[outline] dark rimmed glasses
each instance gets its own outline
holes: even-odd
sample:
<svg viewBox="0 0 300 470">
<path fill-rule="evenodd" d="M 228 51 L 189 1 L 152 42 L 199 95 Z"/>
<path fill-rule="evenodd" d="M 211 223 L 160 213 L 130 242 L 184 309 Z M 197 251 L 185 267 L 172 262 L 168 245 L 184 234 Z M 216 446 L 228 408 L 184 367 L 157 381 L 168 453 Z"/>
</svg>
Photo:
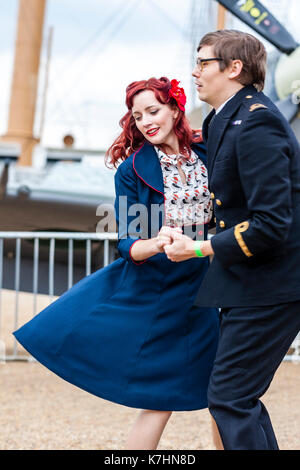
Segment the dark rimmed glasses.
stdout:
<svg viewBox="0 0 300 470">
<path fill-rule="evenodd" d="M 221 61 L 224 59 L 220 58 L 211 58 L 203 59 L 197 58 L 196 61 L 196 65 L 201 72 L 204 70 L 204 67 L 207 62 L 216 61 Z"/>
</svg>

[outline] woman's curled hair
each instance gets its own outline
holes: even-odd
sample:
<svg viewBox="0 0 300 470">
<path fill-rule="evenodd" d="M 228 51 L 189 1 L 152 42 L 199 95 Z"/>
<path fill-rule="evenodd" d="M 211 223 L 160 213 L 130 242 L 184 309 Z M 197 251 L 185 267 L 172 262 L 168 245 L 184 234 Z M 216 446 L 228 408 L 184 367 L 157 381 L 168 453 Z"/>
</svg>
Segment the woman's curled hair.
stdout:
<svg viewBox="0 0 300 470">
<path fill-rule="evenodd" d="M 183 111 L 179 108 L 175 99 L 169 93 L 171 87 L 171 83 L 169 79 L 165 77 L 158 78 L 151 78 L 147 80 L 136 81 L 130 84 L 126 89 L 126 105 L 128 109 L 127 113 L 122 117 L 119 123 L 122 129 L 122 132 L 109 148 L 105 154 L 106 164 L 110 166 L 117 167 L 118 162 L 124 161 L 129 156 L 140 148 L 146 141 L 145 137 L 137 128 L 134 117 L 132 115 L 133 99 L 137 94 L 147 90 L 153 91 L 157 100 L 163 104 L 167 104 L 171 106 L 178 107 L 178 115 L 174 123 L 174 130 L 179 142 L 180 153 L 191 155 L 191 144 L 195 142 L 202 142 L 202 136 L 201 131 L 193 131 Z"/>
</svg>

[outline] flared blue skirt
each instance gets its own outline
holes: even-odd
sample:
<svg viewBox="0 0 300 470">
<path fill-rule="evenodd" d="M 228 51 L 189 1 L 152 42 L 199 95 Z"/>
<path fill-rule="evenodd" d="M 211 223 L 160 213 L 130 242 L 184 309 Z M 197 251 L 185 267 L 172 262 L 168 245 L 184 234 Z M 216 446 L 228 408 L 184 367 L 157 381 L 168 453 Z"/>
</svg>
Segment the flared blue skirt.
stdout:
<svg viewBox="0 0 300 470">
<path fill-rule="evenodd" d="M 208 267 L 208 259 L 193 259 L 180 263 L 173 263 L 163 254 L 158 254 L 140 266 L 120 258 L 108 266 L 84 278 L 13 334 L 26 350 L 42 364 L 65 380 L 99 397 L 117 403 L 136 408 L 175 411 L 193 410 L 207 407 L 207 389 L 218 341 L 219 316 L 217 309 L 196 307 L 194 301 L 199 287 Z"/>
</svg>

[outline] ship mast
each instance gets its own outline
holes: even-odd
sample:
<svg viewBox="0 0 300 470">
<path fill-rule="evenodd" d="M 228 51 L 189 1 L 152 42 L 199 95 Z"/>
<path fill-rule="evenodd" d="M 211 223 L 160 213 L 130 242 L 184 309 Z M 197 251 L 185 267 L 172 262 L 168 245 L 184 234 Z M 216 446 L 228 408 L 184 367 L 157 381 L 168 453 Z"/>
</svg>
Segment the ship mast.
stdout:
<svg viewBox="0 0 300 470">
<path fill-rule="evenodd" d="M 10 102 L 9 115 L 7 132 L 1 139 L 20 144 L 21 148 L 21 153 L 18 162 L 19 165 L 30 166 L 32 163 L 32 153 L 34 146 L 40 141 L 33 134 L 36 106 L 41 47 L 42 43 L 46 0 L 19 0 L 18 26 L 16 43 L 15 48 L 15 57 Z"/>
<path fill-rule="evenodd" d="M 226 19 L 226 10 L 222 5 L 218 5 L 218 11 L 217 26 L 217 30 L 220 30 L 225 29 Z"/>
</svg>

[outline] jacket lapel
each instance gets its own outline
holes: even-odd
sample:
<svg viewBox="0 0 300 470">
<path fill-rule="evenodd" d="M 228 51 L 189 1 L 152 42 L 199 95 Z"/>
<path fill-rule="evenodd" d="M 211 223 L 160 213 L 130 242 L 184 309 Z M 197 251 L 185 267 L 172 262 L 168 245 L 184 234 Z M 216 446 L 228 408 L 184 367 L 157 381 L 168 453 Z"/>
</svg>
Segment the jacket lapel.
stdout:
<svg viewBox="0 0 300 470">
<path fill-rule="evenodd" d="M 153 146 L 147 142 L 134 154 L 133 161 L 133 167 L 135 172 L 140 179 L 148 186 L 152 189 L 164 195 L 164 189 L 163 176 L 160 163 L 156 152 Z M 206 156 L 206 150 L 204 144 L 200 143 L 201 144 L 192 144 L 192 148 L 197 155 L 205 165 L 207 165 Z"/>
<path fill-rule="evenodd" d="M 208 168 L 209 175 L 211 175 L 213 169 L 214 163 L 222 138 L 225 131 L 229 123 L 232 116 L 237 110 L 241 104 L 242 100 L 247 94 L 252 93 L 252 94 L 257 93 L 255 87 L 251 86 L 246 86 L 241 89 L 224 107 L 215 117 L 213 121 L 209 130 L 209 137 L 207 128 L 207 138 Z M 207 120 L 208 120 L 210 115 L 208 115 Z M 209 119 L 208 123 L 211 121 Z"/>
<path fill-rule="evenodd" d="M 160 163 L 156 152 L 154 148 L 151 144 L 146 143 L 134 154 L 133 161 L 133 167 L 135 172 L 140 179 L 148 186 L 159 193 L 164 194 L 164 190 L 163 177 Z"/>
<path fill-rule="evenodd" d="M 209 174 L 211 174 L 216 155 L 223 135 L 228 125 L 230 118 L 228 117 L 222 119 L 218 114 L 215 118 L 209 130 L 210 136 L 207 143 L 208 161 L 208 170 Z"/>
</svg>

